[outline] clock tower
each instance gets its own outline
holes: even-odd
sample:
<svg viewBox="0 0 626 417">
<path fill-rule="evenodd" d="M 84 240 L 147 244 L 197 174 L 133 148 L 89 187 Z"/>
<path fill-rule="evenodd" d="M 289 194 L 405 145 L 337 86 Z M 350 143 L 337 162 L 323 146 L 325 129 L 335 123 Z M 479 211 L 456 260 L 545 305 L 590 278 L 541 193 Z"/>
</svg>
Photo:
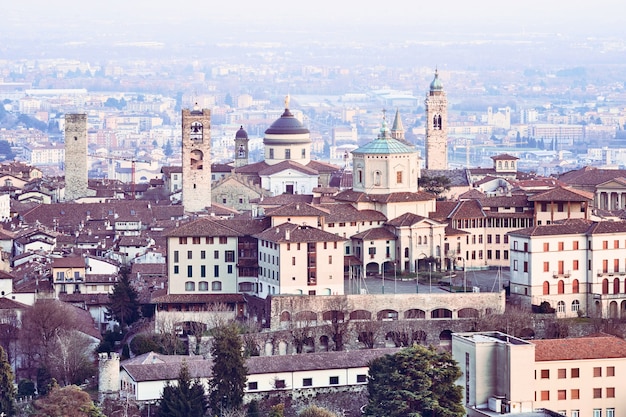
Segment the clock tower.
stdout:
<svg viewBox="0 0 626 417">
<path fill-rule="evenodd" d="M 206 109 L 201 110 L 197 107 L 192 110 L 186 109 L 182 110 L 182 201 L 185 212 L 197 212 L 202 211 L 211 206 L 211 176 L 210 147 L 211 142 L 210 131 L 210 110 Z"/>
<path fill-rule="evenodd" d="M 447 151 L 447 120 L 448 116 L 447 111 L 448 104 L 446 95 L 443 89 L 443 85 L 439 78 L 438 72 L 436 70 L 434 80 L 430 83 L 430 88 L 425 101 L 426 121 L 426 169 L 448 170 Z"/>
</svg>

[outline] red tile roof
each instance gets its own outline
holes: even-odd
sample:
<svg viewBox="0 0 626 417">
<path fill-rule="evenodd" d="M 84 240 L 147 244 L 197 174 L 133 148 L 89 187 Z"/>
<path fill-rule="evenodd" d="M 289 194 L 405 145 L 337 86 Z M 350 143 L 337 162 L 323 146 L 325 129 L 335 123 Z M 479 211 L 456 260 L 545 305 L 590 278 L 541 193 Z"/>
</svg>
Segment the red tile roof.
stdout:
<svg viewBox="0 0 626 417">
<path fill-rule="evenodd" d="M 535 344 L 535 360 L 539 362 L 546 361 L 578 360 L 589 359 L 626 358 L 626 340 L 617 337 L 605 335 L 596 335 L 598 336 L 576 338 L 539 340 L 534 340 L 530 342 Z"/>
</svg>

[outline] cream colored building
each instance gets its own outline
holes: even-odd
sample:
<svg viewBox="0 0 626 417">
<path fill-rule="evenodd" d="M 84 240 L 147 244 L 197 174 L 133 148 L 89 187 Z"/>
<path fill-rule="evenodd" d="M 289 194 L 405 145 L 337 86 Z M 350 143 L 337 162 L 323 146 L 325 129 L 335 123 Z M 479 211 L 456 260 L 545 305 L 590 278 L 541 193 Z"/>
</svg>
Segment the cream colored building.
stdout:
<svg viewBox="0 0 626 417">
<path fill-rule="evenodd" d="M 624 415 L 626 411 L 626 398 L 621 392 L 623 379 L 626 374 L 626 341 L 613 336 L 603 335 L 592 337 L 527 341 L 499 332 L 482 332 L 478 333 L 454 333 L 452 337 L 452 353 L 463 373 L 456 383 L 464 388 L 464 401 L 468 416 L 480 416 L 526 412 L 542 409 L 552 410 L 564 415 L 575 417 L 589 416 L 596 417 L 612 417 Z"/>
</svg>

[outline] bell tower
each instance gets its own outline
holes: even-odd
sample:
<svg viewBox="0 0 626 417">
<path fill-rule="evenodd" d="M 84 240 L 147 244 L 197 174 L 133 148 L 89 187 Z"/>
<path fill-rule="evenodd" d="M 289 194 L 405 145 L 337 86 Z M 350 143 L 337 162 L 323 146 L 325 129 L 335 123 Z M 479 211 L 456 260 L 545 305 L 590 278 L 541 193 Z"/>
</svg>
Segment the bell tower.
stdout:
<svg viewBox="0 0 626 417">
<path fill-rule="evenodd" d="M 426 169 L 448 170 L 447 151 L 447 122 L 448 116 L 447 112 L 448 102 L 445 93 L 443 89 L 443 85 L 439 78 L 438 72 L 436 69 L 434 80 L 430 83 L 430 88 L 425 100 L 426 122 Z"/>
<path fill-rule="evenodd" d="M 235 138 L 235 153 L 234 164 L 235 168 L 237 168 L 248 165 L 249 161 L 249 141 L 247 133 L 242 126 L 237 132 Z"/>
<path fill-rule="evenodd" d="M 185 212 L 199 212 L 211 206 L 211 176 L 210 145 L 211 141 L 210 130 L 210 110 L 206 109 L 201 110 L 197 107 L 192 110 L 182 109 L 182 201 Z"/>
</svg>

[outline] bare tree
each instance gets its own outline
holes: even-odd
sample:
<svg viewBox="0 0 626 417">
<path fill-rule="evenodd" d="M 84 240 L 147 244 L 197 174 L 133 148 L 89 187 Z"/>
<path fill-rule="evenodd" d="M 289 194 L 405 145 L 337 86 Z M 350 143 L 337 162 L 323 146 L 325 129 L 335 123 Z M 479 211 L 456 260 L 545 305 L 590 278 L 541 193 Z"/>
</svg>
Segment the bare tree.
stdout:
<svg viewBox="0 0 626 417">
<path fill-rule="evenodd" d="M 303 353 L 305 347 L 313 335 L 313 327 L 308 319 L 304 321 L 299 321 L 292 324 L 290 331 L 292 338 L 292 342 L 298 354 Z"/>
<path fill-rule="evenodd" d="M 6 352 L 9 363 L 13 363 L 17 354 L 19 333 L 19 329 L 21 326 L 21 322 L 18 317 L 16 312 L 12 310 L 0 310 L 0 346 L 2 346 Z"/>
<path fill-rule="evenodd" d="M 95 374 L 93 341 L 86 335 L 76 330 L 60 330 L 57 334 L 57 342 L 52 350 L 48 354 L 51 375 L 64 385 L 82 383 L 85 378 Z"/>
<path fill-rule="evenodd" d="M 328 311 L 324 312 L 323 318 L 328 324 L 325 325 L 325 329 L 329 334 L 334 343 L 333 350 L 336 351 L 343 351 L 345 337 L 348 331 L 349 325 L 349 312 L 350 312 L 348 300 L 346 296 L 336 296 L 327 303 Z"/>
<path fill-rule="evenodd" d="M 355 332 L 357 333 L 357 337 L 358 341 L 364 344 L 366 348 L 370 349 L 374 348 L 376 344 L 382 337 L 382 322 L 375 320 L 367 320 L 365 321 L 357 321 L 353 322 Z"/>
<path fill-rule="evenodd" d="M 497 330 L 520 338 L 523 334 L 524 329 L 533 328 L 532 316 L 528 310 L 517 306 L 508 306 L 503 314 L 487 314 L 476 318 L 474 324 L 475 331 L 480 331 Z"/>
</svg>

